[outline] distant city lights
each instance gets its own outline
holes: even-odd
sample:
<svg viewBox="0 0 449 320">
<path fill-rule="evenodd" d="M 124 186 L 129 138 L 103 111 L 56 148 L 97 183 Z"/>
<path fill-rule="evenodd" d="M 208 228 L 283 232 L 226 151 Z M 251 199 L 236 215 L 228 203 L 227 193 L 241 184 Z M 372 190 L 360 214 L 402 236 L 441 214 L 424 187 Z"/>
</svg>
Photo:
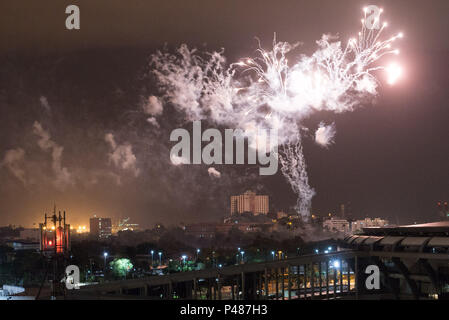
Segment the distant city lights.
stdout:
<svg viewBox="0 0 449 320">
<path fill-rule="evenodd" d="M 80 234 L 82 233 L 86 233 L 87 231 L 87 230 L 86 226 L 78 226 L 78 229 L 77 227 L 76 232 Z"/>
</svg>

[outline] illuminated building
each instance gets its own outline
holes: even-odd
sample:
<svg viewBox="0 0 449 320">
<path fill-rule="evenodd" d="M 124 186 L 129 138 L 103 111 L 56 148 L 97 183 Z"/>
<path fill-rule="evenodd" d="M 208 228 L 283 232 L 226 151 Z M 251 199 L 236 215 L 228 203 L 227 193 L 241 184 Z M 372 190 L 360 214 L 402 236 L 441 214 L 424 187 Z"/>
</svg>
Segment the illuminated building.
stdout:
<svg viewBox="0 0 449 320">
<path fill-rule="evenodd" d="M 90 219 L 90 234 L 95 236 L 100 239 L 104 239 L 110 237 L 112 233 L 112 225 L 111 218 L 99 218 L 95 216 L 94 217 Z"/>
<path fill-rule="evenodd" d="M 139 230 L 139 224 L 131 223 L 129 222 L 130 220 L 129 216 L 119 220 L 117 224 L 113 227 L 113 232 L 126 231 L 135 231 Z"/>
<path fill-rule="evenodd" d="M 256 195 L 256 193 L 251 191 L 246 191 L 243 195 L 231 196 L 231 215 L 241 214 L 247 212 L 249 212 L 255 215 L 264 214 L 268 214 L 269 210 L 269 195 Z"/>
<path fill-rule="evenodd" d="M 349 233 L 350 231 L 350 225 L 349 221 L 345 219 L 331 218 L 332 219 L 328 219 L 323 222 L 323 228 L 328 230 L 332 232 Z"/>
<path fill-rule="evenodd" d="M 351 223 L 351 229 L 352 233 L 362 231 L 363 228 L 382 227 L 389 225 L 389 221 L 384 219 L 379 218 L 369 219 L 371 218 L 366 218 L 363 220 L 357 220 Z"/>
</svg>

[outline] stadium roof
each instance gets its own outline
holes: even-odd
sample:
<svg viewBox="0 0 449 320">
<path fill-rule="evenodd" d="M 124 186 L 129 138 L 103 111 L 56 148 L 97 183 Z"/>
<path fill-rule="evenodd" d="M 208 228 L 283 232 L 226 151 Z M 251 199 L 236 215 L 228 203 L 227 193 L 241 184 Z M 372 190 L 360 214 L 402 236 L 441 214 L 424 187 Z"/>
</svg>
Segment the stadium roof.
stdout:
<svg viewBox="0 0 449 320">
<path fill-rule="evenodd" d="M 365 235 L 388 236 L 386 235 L 396 236 L 403 235 L 407 236 L 416 235 L 420 236 L 431 235 L 436 235 L 440 234 L 445 236 L 449 236 L 449 221 L 440 221 L 442 222 L 437 222 L 422 224 L 418 224 L 412 225 L 383 227 L 369 228 L 363 228 L 363 234 Z"/>
</svg>

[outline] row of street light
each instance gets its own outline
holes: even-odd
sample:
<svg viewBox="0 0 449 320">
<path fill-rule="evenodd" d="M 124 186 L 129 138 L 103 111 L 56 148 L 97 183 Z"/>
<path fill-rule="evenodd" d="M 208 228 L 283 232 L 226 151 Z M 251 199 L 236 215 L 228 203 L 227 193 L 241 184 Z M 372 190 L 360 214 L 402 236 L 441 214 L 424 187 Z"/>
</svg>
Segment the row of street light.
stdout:
<svg viewBox="0 0 449 320">
<path fill-rule="evenodd" d="M 244 257 L 245 251 L 241 250 L 241 248 L 239 247 L 237 248 L 238 252 L 236 255 L 236 262 L 237 264 L 242 263 L 244 263 Z M 156 253 L 154 250 L 150 250 L 152 267 L 154 264 L 154 254 Z M 162 265 L 162 251 L 158 251 L 157 254 L 159 258 L 159 265 Z M 108 252 L 105 251 L 103 254 L 104 258 L 104 266 L 106 270 L 106 261 L 108 256 Z M 184 265 L 186 264 L 187 256 L 188 255 L 182 255 L 181 258 L 182 260 Z M 198 249 L 196 249 L 196 260 L 198 260 L 201 251 L 198 247 Z M 276 251 L 271 251 L 271 253 L 273 261 L 275 260 L 276 256 L 277 256 Z M 280 259 L 283 259 L 284 255 L 283 251 L 278 251 L 278 255 Z M 323 252 L 326 254 L 332 251 L 332 247 L 330 246 Z M 335 261 L 333 264 L 335 268 L 339 268 L 340 266 L 338 261 Z M 319 250 L 315 248 L 315 253 L 319 255 Z M 299 256 L 299 248 L 297 248 L 297 253 Z M 239 257 L 241 256 L 240 263 L 239 261 Z M 223 265 L 219 265 L 220 268 Z"/>
<path fill-rule="evenodd" d="M 328 250 L 324 250 L 324 253 L 327 254 L 331 252 L 332 252 L 332 247 L 330 246 L 326 249 Z M 315 249 L 315 253 L 318 254 L 319 254 L 319 250 L 317 249 Z"/>
<path fill-rule="evenodd" d="M 153 267 L 154 264 L 154 255 L 155 251 L 153 250 L 150 251 L 151 255 L 151 263 Z M 158 252 L 159 260 L 159 265 L 162 265 L 162 252 L 160 251 Z"/>
<path fill-rule="evenodd" d="M 152 266 L 154 263 L 154 257 L 155 251 L 153 250 L 150 251 L 151 257 Z M 162 265 L 162 252 L 160 251 L 157 253 L 159 257 L 159 264 Z M 182 259 L 184 264 L 185 264 L 188 257 L 187 255 L 182 255 L 181 258 Z M 196 258 L 198 261 L 200 250 L 201 249 L 197 249 L 196 252 Z"/>
<path fill-rule="evenodd" d="M 238 253 L 236 255 L 236 261 L 238 265 L 239 263 L 239 257 L 241 254 L 241 258 L 240 262 L 243 263 L 244 263 L 244 256 L 245 252 L 241 250 L 240 246 L 238 249 Z"/>
</svg>

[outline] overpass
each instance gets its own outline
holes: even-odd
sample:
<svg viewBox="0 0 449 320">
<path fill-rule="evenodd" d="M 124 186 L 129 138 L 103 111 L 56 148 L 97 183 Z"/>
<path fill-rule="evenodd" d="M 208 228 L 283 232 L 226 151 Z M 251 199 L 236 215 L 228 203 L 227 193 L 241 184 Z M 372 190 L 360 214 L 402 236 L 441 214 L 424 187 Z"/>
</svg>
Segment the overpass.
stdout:
<svg viewBox="0 0 449 320">
<path fill-rule="evenodd" d="M 67 297 L 71 298 L 96 299 L 130 298 L 143 299 L 227 299 L 237 300 L 256 299 L 276 299 L 280 300 L 301 299 L 333 299 L 341 295 L 357 294 L 356 282 L 358 253 L 349 250 L 326 254 L 319 254 L 302 256 L 281 260 L 245 264 L 159 276 L 108 282 L 94 285 L 82 286 L 80 290 L 70 291 Z"/>
<path fill-rule="evenodd" d="M 441 265 L 445 266 L 449 265 L 449 254 L 413 252 L 363 251 L 346 250 L 334 253 L 300 256 L 283 260 L 239 265 L 159 276 L 108 282 L 100 284 L 84 286 L 78 290 L 70 291 L 65 298 L 72 299 L 169 299 L 254 300 L 264 299 L 281 300 L 314 299 L 370 299 L 374 298 L 397 299 L 427 299 L 436 295 L 445 296 L 444 289 L 447 284 L 448 278 L 446 273 L 441 273 Z M 369 291 L 365 286 L 365 270 L 368 265 L 375 265 L 379 267 L 382 282 L 380 290 Z"/>
<path fill-rule="evenodd" d="M 159 276 L 108 282 L 100 284 L 84 286 L 78 290 L 70 291 L 65 298 L 72 299 L 216 299 L 249 300 L 266 299 L 281 300 L 304 299 L 367 299 L 376 298 L 399 299 L 449 299 L 449 221 L 436 223 L 388 228 L 364 228 L 364 234 L 347 237 L 340 245 L 344 250 L 326 254 L 304 255 L 282 260 L 246 264 Z M 370 291 L 365 284 L 367 276 L 365 270 L 370 264 L 378 267 L 381 283 L 380 289 Z"/>
</svg>

